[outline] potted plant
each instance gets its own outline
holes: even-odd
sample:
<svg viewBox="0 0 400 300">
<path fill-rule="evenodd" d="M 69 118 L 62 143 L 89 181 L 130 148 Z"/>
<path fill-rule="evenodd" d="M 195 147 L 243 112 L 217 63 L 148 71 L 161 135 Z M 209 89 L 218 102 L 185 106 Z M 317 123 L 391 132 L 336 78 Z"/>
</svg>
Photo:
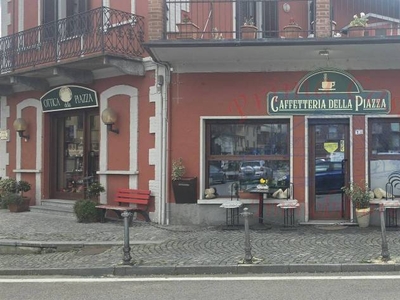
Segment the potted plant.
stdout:
<svg viewBox="0 0 400 300">
<path fill-rule="evenodd" d="M 182 158 L 172 161 L 172 171 L 171 176 L 174 195 L 176 203 L 197 203 L 197 198 L 196 194 L 197 192 L 197 179 L 195 176 L 194 178 L 182 177 L 185 175 L 186 171 Z"/>
<path fill-rule="evenodd" d="M 350 197 L 355 208 L 357 220 L 359 227 L 368 227 L 369 223 L 370 215 L 370 201 L 373 197 L 373 193 L 370 189 L 367 183 L 362 184 L 360 185 L 355 183 L 351 183 L 348 187 L 343 187 L 342 189 L 346 195 Z"/>
<path fill-rule="evenodd" d="M 302 28 L 296 23 L 295 22 L 293 18 L 290 18 L 289 24 L 283 28 L 285 38 L 299 38 L 302 30 Z"/>
<path fill-rule="evenodd" d="M 367 24 L 368 20 L 368 19 L 365 14 L 366 13 L 361 12 L 359 17 L 356 13 L 353 17 L 353 19 L 350 23 L 348 27 L 347 32 L 348 37 L 363 37 L 365 32 L 365 28 Z"/>
<path fill-rule="evenodd" d="M 87 196 L 88 198 L 97 202 L 99 197 L 101 193 L 105 192 L 105 189 L 101 183 L 97 182 L 92 182 L 87 189 Z"/>
<path fill-rule="evenodd" d="M 241 38 L 244 39 L 255 39 L 256 37 L 258 28 L 255 25 L 254 20 L 252 16 L 246 18 L 242 26 L 241 27 Z"/>
<path fill-rule="evenodd" d="M 178 33 L 177 38 L 182 39 L 196 39 L 199 28 L 196 24 L 193 23 L 190 17 L 186 14 L 185 14 L 183 18 L 181 23 L 177 23 L 176 25 L 178 28 Z"/>
<path fill-rule="evenodd" d="M 31 188 L 31 184 L 26 181 L 18 181 L 12 178 L 0 179 L 0 185 L 2 204 L 3 205 L 7 206 L 10 212 L 18 212 L 29 211 L 30 198 L 24 196 L 24 192 L 28 192 Z"/>
</svg>

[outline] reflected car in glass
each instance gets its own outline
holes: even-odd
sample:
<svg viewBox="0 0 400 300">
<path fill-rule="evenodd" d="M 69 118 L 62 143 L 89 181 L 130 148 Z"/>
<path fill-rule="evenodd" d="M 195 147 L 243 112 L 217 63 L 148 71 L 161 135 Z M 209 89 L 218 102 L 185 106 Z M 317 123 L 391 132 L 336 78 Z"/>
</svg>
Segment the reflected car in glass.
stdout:
<svg viewBox="0 0 400 300">
<path fill-rule="evenodd" d="M 239 179 L 242 180 L 257 180 L 261 178 L 269 179 L 273 177 L 273 171 L 272 169 L 265 166 L 265 162 L 261 160 L 256 160 L 258 161 L 244 161 L 240 163 Z"/>
<path fill-rule="evenodd" d="M 213 165 L 210 165 L 209 170 L 209 182 L 210 186 L 212 184 L 220 183 L 222 184 L 226 182 L 226 176 L 225 172 L 221 169 Z"/>
<path fill-rule="evenodd" d="M 345 184 L 345 176 L 341 161 L 333 161 L 317 160 L 315 167 L 315 190 L 316 194 L 323 194 L 342 193 L 342 188 Z M 290 176 L 291 175 L 287 174 L 277 179 L 279 185 L 283 185 L 288 186 L 290 181 Z"/>
</svg>

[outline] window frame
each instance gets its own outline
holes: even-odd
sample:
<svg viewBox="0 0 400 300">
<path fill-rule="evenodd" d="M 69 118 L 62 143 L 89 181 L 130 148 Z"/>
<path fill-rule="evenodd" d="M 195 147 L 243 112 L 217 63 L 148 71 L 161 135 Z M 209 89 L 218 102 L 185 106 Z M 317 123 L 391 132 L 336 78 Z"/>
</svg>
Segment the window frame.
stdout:
<svg viewBox="0 0 400 300">
<path fill-rule="evenodd" d="M 208 172 L 209 168 L 213 161 L 236 161 L 239 163 L 242 161 L 252 161 L 256 160 L 271 161 L 287 161 L 289 168 L 289 174 L 292 174 L 292 163 L 291 158 L 292 156 L 291 151 L 293 151 L 291 142 L 292 140 L 292 134 L 291 129 L 292 119 L 288 117 L 270 118 L 266 119 L 260 118 L 248 118 L 244 119 L 232 118 L 225 119 L 227 118 L 203 118 L 204 134 L 203 133 L 204 144 L 203 166 L 202 187 L 210 187 L 210 181 Z M 211 126 L 217 124 L 227 124 L 246 125 L 283 124 L 287 125 L 286 144 L 286 154 L 265 154 L 259 155 L 255 154 L 219 155 L 211 154 Z M 227 195 L 222 195 L 222 197 L 227 197 Z"/>
</svg>

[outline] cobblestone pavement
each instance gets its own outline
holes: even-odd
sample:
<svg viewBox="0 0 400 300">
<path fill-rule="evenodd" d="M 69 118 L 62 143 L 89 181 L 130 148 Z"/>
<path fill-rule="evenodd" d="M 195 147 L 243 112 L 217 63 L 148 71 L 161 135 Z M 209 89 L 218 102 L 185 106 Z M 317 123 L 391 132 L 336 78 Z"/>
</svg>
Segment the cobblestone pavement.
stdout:
<svg viewBox="0 0 400 300">
<path fill-rule="evenodd" d="M 40 254 L 11 255 L 7 254 L 0 255 L 0 269 L 80 268 L 111 267 L 121 263 L 123 250 L 123 226 L 121 222 L 81 224 L 76 222 L 74 217 L 42 214 L 34 212 L 20 213 L 10 213 L 6 210 L 0 210 L 0 243 L 9 240 L 31 241 L 84 242 L 96 242 L 105 244 L 92 247 L 85 247 L 71 251 Z M 364 228 L 326 225 L 328 226 L 302 226 L 290 231 L 277 227 L 267 230 L 250 230 L 252 251 L 254 257 L 261 260 L 259 264 L 337 264 L 374 262 L 381 255 L 381 229 L 376 227 Z M 221 227 L 171 226 L 163 226 L 150 223 L 135 222 L 130 228 L 131 256 L 138 266 L 172 266 L 188 265 L 209 266 L 213 265 L 230 266 L 238 264 L 244 257 L 244 229 L 236 230 L 225 230 Z M 400 263 L 400 231 L 387 231 L 387 238 L 391 257 L 394 262 Z"/>
</svg>

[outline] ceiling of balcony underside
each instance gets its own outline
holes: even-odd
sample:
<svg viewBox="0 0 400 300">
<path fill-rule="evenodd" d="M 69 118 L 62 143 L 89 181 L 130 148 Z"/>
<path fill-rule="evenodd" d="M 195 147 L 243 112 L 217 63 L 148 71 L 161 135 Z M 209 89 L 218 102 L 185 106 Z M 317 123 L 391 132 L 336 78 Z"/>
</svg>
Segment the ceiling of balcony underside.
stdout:
<svg viewBox="0 0 400 300">
<path fill-rule="evenodd" d="M 367 70 L 400 69 L 400 40 L 394 39 L 385 40 L 367 39 L 351 40 L 344 38 L 340 41 L 329 39 L 325 41 L 316 40 L 312 42 L 308 41 L 286 41 L 282 43 L 275 43 L 253 41 L 235 42 L 217 41 L 205 42 L 201 41 L 169 42 L 152 42 L 147 44 L 148 50 L 156 61 L 169 63 L 175 72 L 183 73 L 206 72 L 261 72 L 284 71 L 310 71 L 327 66 L 345 70 Z M 322 50 L 328 50 L 329 56 L 323 56 L 318 53 Z"/>
</svg>

